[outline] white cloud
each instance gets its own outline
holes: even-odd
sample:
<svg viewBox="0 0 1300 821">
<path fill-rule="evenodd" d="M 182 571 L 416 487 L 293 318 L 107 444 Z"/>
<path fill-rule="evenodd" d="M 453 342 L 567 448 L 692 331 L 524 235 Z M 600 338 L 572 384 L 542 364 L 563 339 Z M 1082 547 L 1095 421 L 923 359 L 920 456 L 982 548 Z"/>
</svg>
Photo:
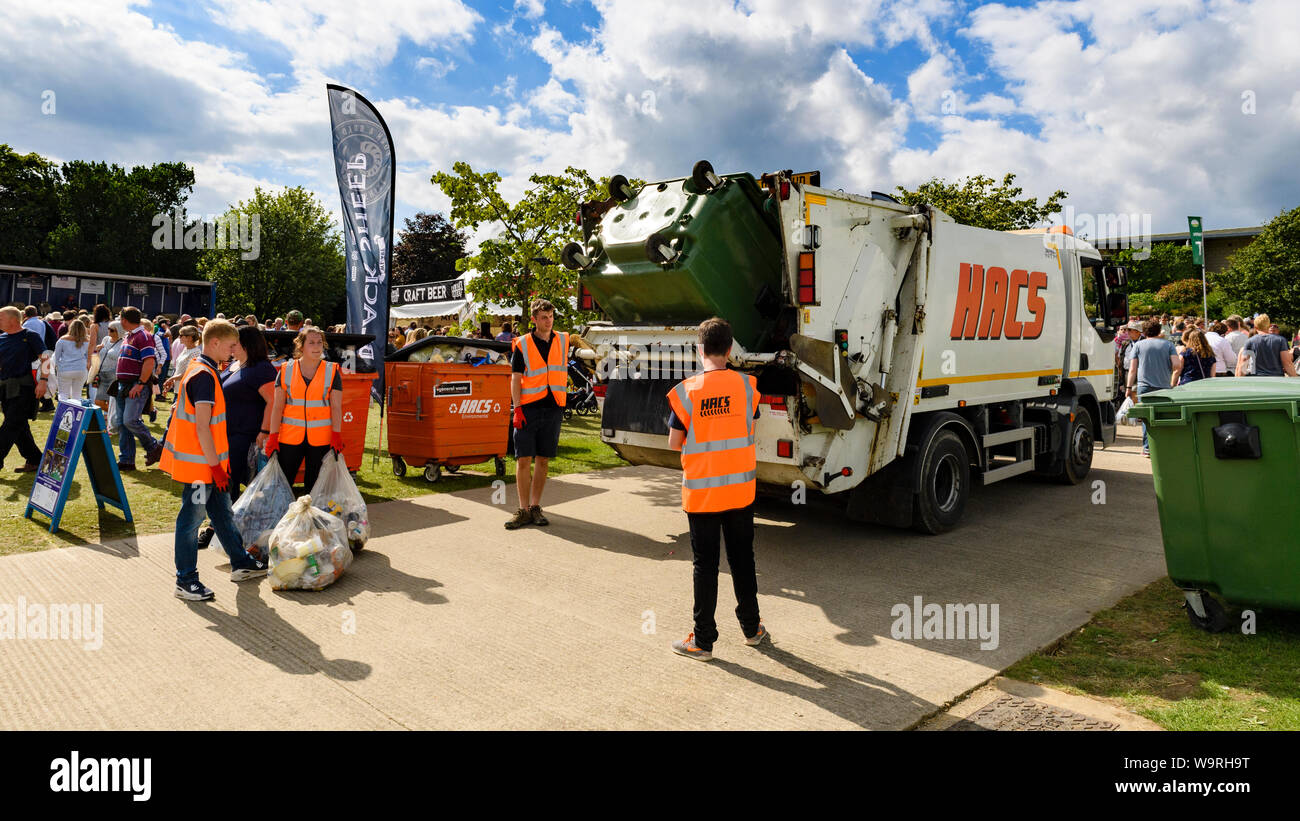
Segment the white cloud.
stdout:
<svg viewBox="0 0 1300 821">
<path fill-rule="evenodd" d="M 550 79 L 545 85 L 530 92 L 528 96 L 528 102 L 531 110 L 543 116 L 551 118 L 563 118 L 576 110 L 579 104 L 578 98 L 567 90 L 554 79 Z"/>
<path fill-rule="evenodd" d="M 279 44 L 289 52 L 295 67 L 334 68 L 351 63 L 382 67 L 392 60 L 399 42 L 404 38 L 418 45 L 429 45 L 458 40 L 469 40 L 482 17 L 458 0 L 369 0 L 361 7 L 353 0 L 212 0 L 211 13 L 216 21 L 232 31 L 257 34 Z"/>
<path fill-rule="evenodd" d="M 428 71 L 434 78 L 439 79 L 444 77 L 457 67 L 455 62 L 449 59 L 445 60 L 440 60 L 436 58 L 426 56 L 417 60 L 416 65 L 417 69 L 423 69 Z"/>
<path fill-rule="evenodd" d="M 1121 4 L 1070 4 L 1047 2 L 1029 8 L 983 7 L 972 12 L 968 35 L 987 48 L 992 68 L 1007 81 L 1006 92 L 968 106 L 965 113 L 1016 114 L 1041 124 L 1036 136 L 999 123 L 945 120 L 943 137 L 932 151 L 900 151 L 892 167 L 904 183 L 930 177 L 1017 171 L 1027 191 L 1044 196 L 1059 187 L 1071 192 L 1069 202 L 1080 212 L 1152 213 L 1156 230 L 1178 230 L 1187 211 L 1203 211 L 1208 223 L 1222 228 L 1268 220 L 1282 206 L 1294 207 L 1300 176 L 1293 161 L 1296 115 L 1286 107 L 1300 69 L 1300 55 L 1288 39 L 1300 25 L 1296 4 L 1280 0 L 1247 3 L 1218 0 L 1205 5 L 1187 2 L 1136 2 Z M 1243 114 L 1241 94 L 1249 88 L 1260 102 L 1254 115 Z"/>
<path fill-rule="evenodd" d="M 1300 118 L 1300 55 L 1289 39 L 1300 26 L 1295 5 L 1285 0 L 1094 3 L 1045 2 L 1026 8 L 979 6 L 962 18 L 947 0 L 871 0 L 846 5 L 838 0 L 634 3 L 595 0 L 599 22 L 587 38 L 570 40 L 547 23 L 540 2 L 503 7 L 494 29 L 501 51 L 529 50 L 549 66 L 549 76 L 534 80 L 520 69 L 474 105 L 440 105 L 437 100 L 369 95 L 390 124 L 398 154 L 398 214 L 448 206 L 428 177 L 460 160 L 502 173 L 507 196 L 523 191 L 528 174 L 577 164 L 595 173 L 661 178 L 688 173 L 693 161 L 708 157 L 720 171 L 822 170 L 826 185 L 864 192 L 941 177 L 1016 172 L 1027 193 L 1041 197 L 1063 187 L 1079 212 L 1153 212 L 1157 230 L 1175 230 L 1187 211 L 1202 211 L 1211 228 L 1255 223 L 1295 205 L 1300 176 L 1292 155 Z M 8 0 L 0 33 L 0 113 L 6 142 L 56 158 L 100 158 L 125 164 L 180 160 L 194 165 L 199 179 L 191 209 L 213 212 L 250 195 L 254 185 L 303 184 L 337 208 L 323 88 L 343 65 L 354 54 L 373 72 L 387 71 L 403 37 L 423 50 L 414 67 L 437 78 L 457 68 L 441 48 L 460 56 L 484 21 L 460 2 L 370 4 L 364 26 L 356 26 L 342 0 L 214 0 L 217 18 L 237 33 L 265 38 L 293 61 L 290 79 L 263 77 L 239 51 L 189 39 L 151 22 L 142 3 Z M 907 74 L 905 97 L 894 97 L 852 53 L 876 54 L 903 40 L 916 42 L 927 56 Z M 905 136 L 916 122 L 933 134 L 931 148 L 908 147 Z M 38 114 L 43 89 L 58 93 L 58 115 Z M 965 66 L 976 51 L 988 61 L 983 76 L 972 76 Z M 1245 91 L 1253 93 L 1255 114 L 1241 112 Z"/>
<path fill-rule="evenodd" d="M 514 9 L 527 19 L 538 19 L 545 13 L 545 5 L 543 0 L 515 0 Z"/>
</svg>

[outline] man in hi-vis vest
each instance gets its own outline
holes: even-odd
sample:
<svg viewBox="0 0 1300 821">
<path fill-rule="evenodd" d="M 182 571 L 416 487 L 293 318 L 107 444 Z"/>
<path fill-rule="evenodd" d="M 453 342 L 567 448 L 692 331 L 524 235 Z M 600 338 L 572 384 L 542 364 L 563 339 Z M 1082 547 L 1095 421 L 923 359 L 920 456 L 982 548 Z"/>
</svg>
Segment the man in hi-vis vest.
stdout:
<svg viewBox="0 0 1300 821">
<path fill-rule="evenodd" d="M 758 395 L 756 378 L 727 368 L 727 357 L 734 339 L 727 321 L 714 317 L 699 325 L 697 351 L 704 365 L 703 371 L 676 385 L 668 395 L 671 408 L 669 445 L 682 453 L 682 506 L 688 517 L 693 555 L 694 601 L 694 630 L 685 640 L 672 642 L 673 652 L 702 661 L 710 660 L 712 647 L 718 636 L 715 619 L 721 539 L 725 541 L 737 604 L 736 612 L 747 645 L 755 647 L 771 637 L 760 620 L 753 548 L 753 504 L 756 493 L 755 419 L 758 415 Z"/>
<path fill-rule="evenodd" d="M 223 319 L 207 322 L 203 331 L 202 354 L 190 362 L 178 388 L 175 408 L 163 447 L 160 467 L 181 484 L 181 505 L 175 531 L 176 596 L 187 601 L 209 601 L 215 594 L 200 582 L 197 568 L 198 530 L 206 513 L 230 560 L 232 581 L 242 581 L 267 575 L 267 564 L 248 555 L 234 520 L 229 493 L 229 449 L 226 428 L 226 404 L 218 373 L 219 363 L 228 360 L 238 339 L 237 329 Z"/>
<path fill-rule="evenodd" d="M 530 524 L 544 526 L 550 524 L 539 507 L 547 475 L 549 459 L 556 456 L 567 392 L 568 378 L 569 334 L 554 331 L 554 305 L 545 299 L 537 299 L 530 305 L 535 330 L 515 339 L 512 344 L 512 367 L 513 435 L 517 468 L 516 481 L 520 509 L 504 526 L 511 530 Z"/>
</svg>

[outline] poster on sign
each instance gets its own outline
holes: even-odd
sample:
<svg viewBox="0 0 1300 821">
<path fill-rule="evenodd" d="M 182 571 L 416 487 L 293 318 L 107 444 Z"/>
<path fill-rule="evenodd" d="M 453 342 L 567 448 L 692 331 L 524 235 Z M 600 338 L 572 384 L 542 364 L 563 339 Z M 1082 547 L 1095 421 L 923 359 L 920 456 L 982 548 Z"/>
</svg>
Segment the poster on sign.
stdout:
<svg viewBox="0 0 1300 821">
<path fill-rule="evenodd" d="M 92 491 L 100 509 L 110 505 L 122 511 L 128 523 L 133 520 L 113 454 L 102 411 L 96 405 L 78 400 L 59 400 L 24 516 L 30 519 L 34 511 L 42 513 L 50 519 L 49 530 L 53 532 L 58 530 L 64 506 L 71 489 L 80 457 L 84 454 Z"/>
</svg>

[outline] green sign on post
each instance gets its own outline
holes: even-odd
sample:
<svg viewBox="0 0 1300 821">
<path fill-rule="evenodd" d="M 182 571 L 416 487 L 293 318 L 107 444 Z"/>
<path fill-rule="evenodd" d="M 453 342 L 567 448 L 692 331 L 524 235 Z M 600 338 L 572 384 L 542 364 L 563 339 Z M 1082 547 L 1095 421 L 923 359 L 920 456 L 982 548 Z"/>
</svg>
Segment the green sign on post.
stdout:
<svg viewBox="0 0 1300 821">
<path fill-rule="evenodd" d="M 1190 239 L 1194 264 L 1203 265 L 1203 240 L 1202 221 L 1199 216 L 1189 216 L 1188 219 Z"/>
</svg>

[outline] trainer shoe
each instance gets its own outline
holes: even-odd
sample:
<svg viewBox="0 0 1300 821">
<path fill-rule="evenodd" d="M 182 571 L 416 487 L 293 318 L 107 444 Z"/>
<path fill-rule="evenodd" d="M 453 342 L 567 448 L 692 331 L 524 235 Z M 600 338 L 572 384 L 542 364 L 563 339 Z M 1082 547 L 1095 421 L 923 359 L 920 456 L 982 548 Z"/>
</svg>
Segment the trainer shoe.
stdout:
<svg viewBox="0 0 1300 821">
<path fill-rule="evenodd" d="M 539 505 L 535 505 L 530 507 L 529 511 L 532 523 L 539 526 L 545 526 L 549 525 L 549 521 L 544 515 Z"/>
<path fill-rule="evenodd" d="M 511 520 L 505 523 L 505 528 L 509 530 L 513 530 L 532 523 L 534 521 L 530 511 L 522 508 L 519 508 Z"/>
<path fill-rule="evenodd" d="M 231 581 L 238 582 L 260 577 L 268 575 L 268 567 L 267 563 L 259 560 L 254 560 L 254 566 L 231 570 Z"/>
<path fill-rule="evenodd" d="M 134 464 L 126 465 L 118 463 L 118 468 L 119 472 L 131 472 L 137 469 Z"/>
<path fill-rule="evenodd" d="M 745 637 L 744 642 L 747 646 L 757 646 L 766 641 L 771 641 L 770 633 L 766 629 L 761 621 L 757 633 L 751 637 L 749 636 Z"/>
<path fill-rule="evenodd" d="M 672 642 L 671 649 L 676 653 L 696 660 L 705 661 L 711 660 L 712 656 L 710 651 L 701 648 L 696 644 L 693 631 L 685 640 Z"/>
<path fill-rule="evenodd" d="M 213 591 L 207 588 L 201 583 L 196 581 L 182 585 L 178 583 L 175 589 L 175 596 L 184 600 L 191 601 L 209 601 L 214 599 L 215 595 Z"/>
<path fill-rule="evenodd" d="M 205 527 L 200 533 L 197 538 L 197 549 L 206 549 L 210 544 L 215 534 L 213 527 Z"/>
<path fill-rule="evenodd" d="M 145 463 L 146 467 L 154 465 L 160 460 L 164 450 L 164 445 L 160 443 L 148 452 Z"/>
</svg>

